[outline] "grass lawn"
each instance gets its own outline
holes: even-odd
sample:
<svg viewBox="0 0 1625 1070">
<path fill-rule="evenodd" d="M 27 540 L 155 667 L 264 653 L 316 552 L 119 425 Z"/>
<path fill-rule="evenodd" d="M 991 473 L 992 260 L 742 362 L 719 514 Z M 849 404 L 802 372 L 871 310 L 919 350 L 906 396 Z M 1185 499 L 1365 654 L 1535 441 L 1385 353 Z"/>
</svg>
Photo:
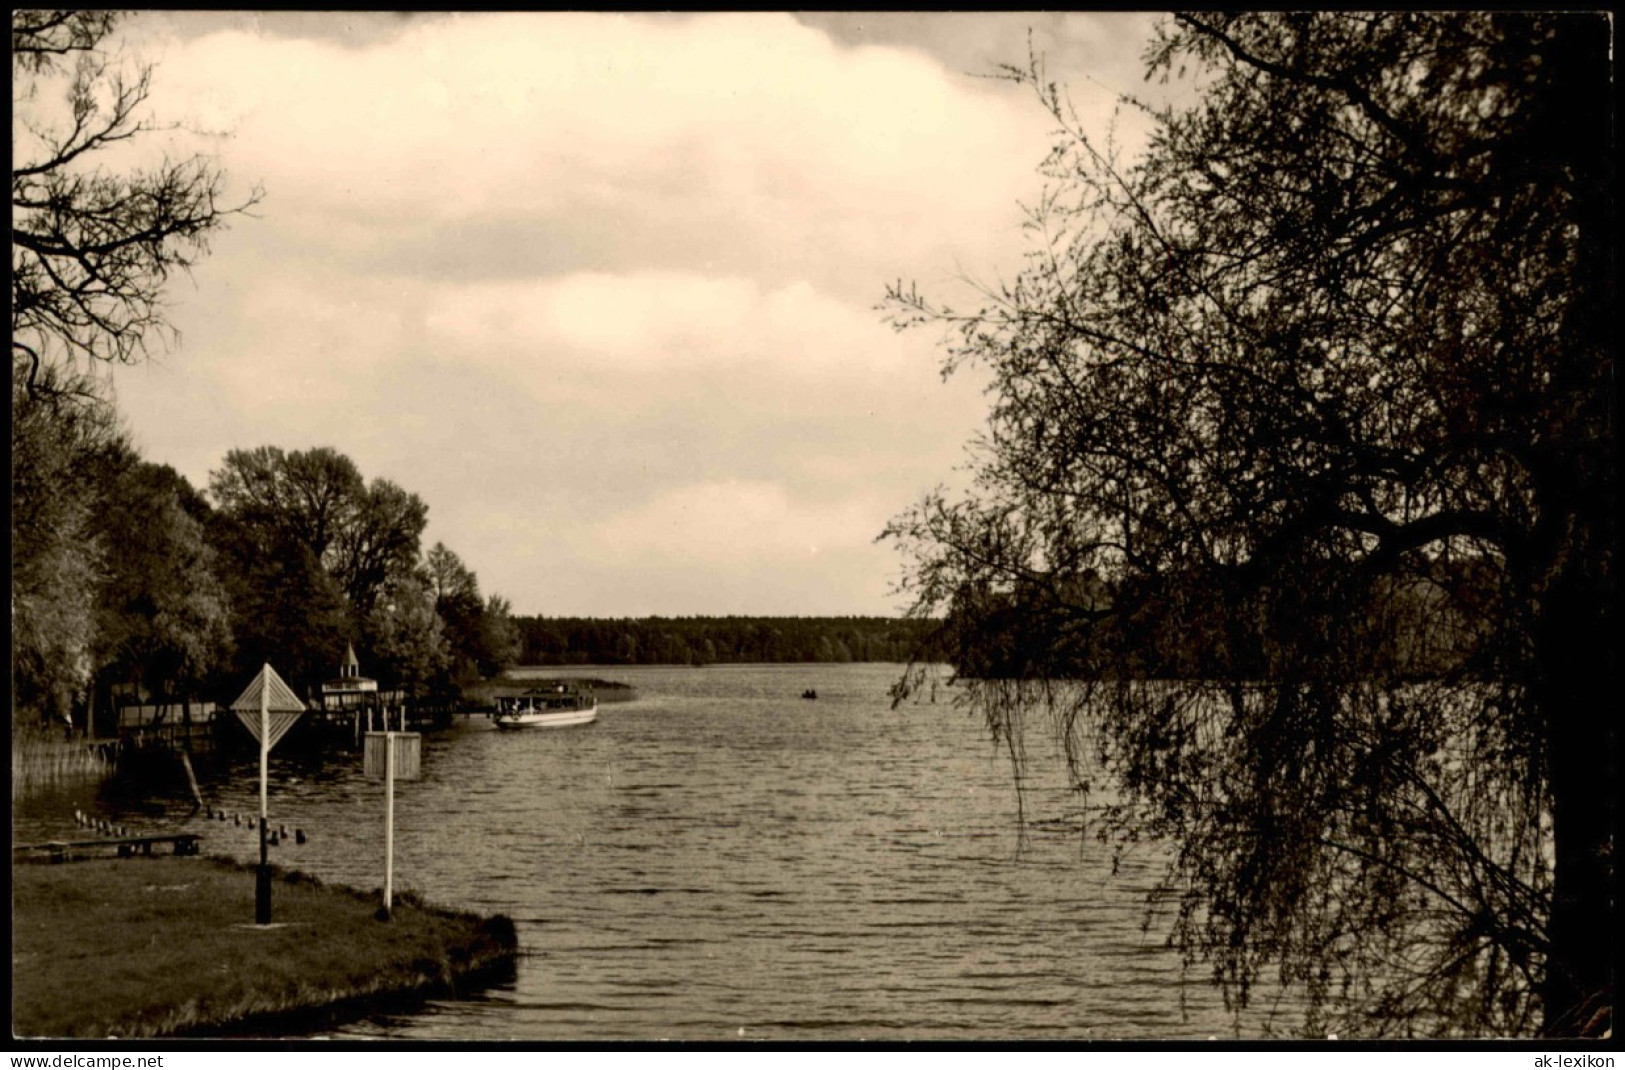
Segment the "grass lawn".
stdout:
<svg viewBox="0 0 1625 1070">
<path fill-rule="evenodd" d="M 433 909 L 408 896 L 396 899 L 392 921 L 377 922 L 378 895 L 330 886 L 297 874 L 279 875 L 272 892 L 273 926 L 254 927 L 254 870 L 218 859 L 158 856 L 13 866 L 13 1029 L 18 1037 L 141 1037 L 206 1032 L 222 1035 L 275 1035 L 277 1017 L 410 992 L 445 993 L 460 979 L 510 962 L 517 946 L 511 921 Z"/>
</svg>

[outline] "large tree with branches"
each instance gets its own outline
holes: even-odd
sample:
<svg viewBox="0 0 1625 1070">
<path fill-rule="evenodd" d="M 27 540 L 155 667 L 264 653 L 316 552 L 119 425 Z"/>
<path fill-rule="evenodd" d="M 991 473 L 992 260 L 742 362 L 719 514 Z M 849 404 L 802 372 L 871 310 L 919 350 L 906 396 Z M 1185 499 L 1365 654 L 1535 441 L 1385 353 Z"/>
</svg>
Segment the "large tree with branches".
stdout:
<svg viewBox="0 0 1625 1070">
<path fill-rule="evenodd" d="M 146 111 L 154 68 L 129 62 L 110 46 L 120 15 L 106 11 L 22 10 L 12 14 L 13 80 L 12 306 L 13 372 L 37 391 L 47 382 L 40 370 L 48 365 L 94 368 L 98 362 L 125 363 L 140 360 L 169 329 L 163 301 L 165 284 L 175 271 L 188 269 L 206 252 L 209 236 L 260 199 L 257 189 L 238 203 L 224 201 L 225 176 L 206 155 L 159 159 L 150 166 L 114 171 L 102 161 L 162 129 Z"/>
<path fill-rule="evenodd" d="M 275 649 L 272 638 L 304 653 L 283 656 L 298 666 L 288 677 L 308 683 L 331 671 L 345 639 L 365 633 L 374 609 L 393 580 L 413 578 L 428 512 L 424 501 L 384 478 L 365 481 L 352 459 L 327 446 L 293 452 L 270 446 L 228 452 L 221 467 L 210 474 L 209 493 L 217 507 L 213 535 L 232 567 L 227 571 L 245 584 L 236 593 L 244 654 Z M 275 606 L 290 583 L 306 593 L 306 605 Z M 269 595 L 272 607 L 260 604 Z"/>
<path fill-rule="evenodd" d="M 1111 776 L 1098 827 L 1103 838 L 1158 835 L 1172 846 L 1163 892 L 1174 905 L 1172 939 L 1239 1004 L 1269 979 L 1306 994 L 1311 1028 L 1374 1034 L 1597 1033 L 1611 1021 L 1617 687 L 1612 631 L 1614 510 L 1611 27 L 1605 18 L 1574 14 L 1312 13 L 1182 15 L 1163 26 L 1148 58 L 1151 73 L 1194 80 L 1195 105 L 1143 107 L 1154 133 L 1136 160 L 1114 159 L 1036 64 L 1009 73 L 1033 85 L 1059 125 L 1027 267 L 972 312 L 948 310 L 901 286 L 889 295 L 898 324 L 946 327 L 949 369 L 974 363 L 991 374 L 993 406 L 967 493 L 932 495 L 889 527 L 913 557 L 908 580 L 921 614 L 945 614 L 965 692 L 1001 737 L 1013 740 L 1036 709 L 1050 713 L 1080 788 Z"/>
<path fill-rule="evenodd" d="M 106 495 L 119 461 L 130 457 L 105 380 L 96 373 L 110 364 L 138 362 L 169 329 L 162 296 L 173 272 L 190 268 L 206 250 L 208 237 L 259 199 L 258 189 L 236 204 L 223 202 L 224 177 L 208 158 L 198 155 L 133 164 L 165 130 L 147 112 L 153 69 L 127 60 L 113 47 L 120 14 L 106 11 L 21 10 L 12 14 L 13 115 L 12 272 L 12 501 L 15 715 L 70 715 L 91 679 L 97 655 L 126 645 L 133 619 L 120 612 L 92 613 L 100 599 L 105 611 L 120 598 L 118 576 L 139 564 L 174 569 L 161 578 L 190 586 L 144 592 L 199 610 L 210 600 L 201 556 L 183 563 L 197 534 L 177 511 L 166 508 L 162 536 L 147 561 L 137 563 L 117 545 Z M 221 639 L 202 618 L 187 618 L 166 640 L 170 652 L 190 646 L 182 672 L 194 677 Z"/>
</svg>

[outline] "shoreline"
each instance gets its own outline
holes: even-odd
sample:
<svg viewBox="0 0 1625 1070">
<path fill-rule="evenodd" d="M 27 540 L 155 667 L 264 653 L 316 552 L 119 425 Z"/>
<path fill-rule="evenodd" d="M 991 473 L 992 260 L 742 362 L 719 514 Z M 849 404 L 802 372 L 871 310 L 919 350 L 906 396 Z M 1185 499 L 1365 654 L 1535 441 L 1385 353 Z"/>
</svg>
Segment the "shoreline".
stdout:
<svg viewBox="0 0 1625 1070">
<path fill-rule="evenodd" d="M 408 892 L 395 896 L 392 921 L 377 921 L 379 894 L 324 882 L 305 874 L 273 866 L 272 925 L 254 926 L 254 867 L 216 856 L 165 856 L 61 862 L 13 862 L 12 1032 L 15 1039 L 232 1037 L 261 1039 L 301 1035 L 432 998 L 456 998 L 511 978 L 519 951 L 512 920 L 435 906 Z"/>
</svg>

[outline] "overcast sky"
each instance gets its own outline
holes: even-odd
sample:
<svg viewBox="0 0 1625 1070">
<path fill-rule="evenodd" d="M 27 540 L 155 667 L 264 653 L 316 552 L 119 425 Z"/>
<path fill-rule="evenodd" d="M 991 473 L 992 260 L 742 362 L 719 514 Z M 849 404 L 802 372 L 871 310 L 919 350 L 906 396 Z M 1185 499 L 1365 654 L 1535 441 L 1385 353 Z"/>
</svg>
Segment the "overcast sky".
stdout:
<svg viewBox="0 0 1625 1070">
<path fill-rule="evenodd" d="M 998 62 L 1025 63 L 1029 33 L 1088 120 L 1106 130 L 1114 90 L 1138 90 L 1151 17 L 1095 14 L 507 14 L 475 15 L 146 13 L 127 24 L 131 52 L 158 63 L 153 111 L 203 131 L 238 195 L 262 183 L 265 201 L 214 241 L 212 255 L 170 291 L 180 341 L 156 362 L 116 372 L 118 402 L 146 458 L 175 467 L 201 488 L 229 448 L 330 446 L 423 498 L 430 508 L 424 547 L 443 541 L 519 614 L 604 616 L 896 614 L 906 607 L 891 590 L 903 563 L 893 546 L 873 542 L 886 521 L 953 474 L 987 407 L 974 375 L 942 382 L 936 334 L 894 334 L 876 307 L 892 279 L 950 298 L 961 275 L 988 281 L 1014 274 L 1024 245 L 1020 204 L 1035 199 L 1050 123 L 1027 91 L 983 76 Z"/>
</svg>

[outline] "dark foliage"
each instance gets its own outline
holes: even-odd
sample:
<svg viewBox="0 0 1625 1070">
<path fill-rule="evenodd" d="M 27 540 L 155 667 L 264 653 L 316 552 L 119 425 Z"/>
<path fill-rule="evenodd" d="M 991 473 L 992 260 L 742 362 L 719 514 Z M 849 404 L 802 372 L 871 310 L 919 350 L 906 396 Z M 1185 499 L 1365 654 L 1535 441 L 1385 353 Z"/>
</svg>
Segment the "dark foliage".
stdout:
<svg viewBox="0 0 1625 1070">
<path fill-rule="evenodd" d="M 1271 980 L 1309 995 L 1308 1033 L 1484 1035 L 1599 1032 L 1611 1019 L 1612 968 L 1603 934 L 1613 931 L 1617 668 L 1611 636 L 1614 583 L 1612 114 L 1607 19 L 1569 13 L 1194 14 L 1170 20 L 1150 56 L 1150 71 L 1200 86 L 1193 106 L 1145 110 L 1155 129 L 1147 153 L 1127 165 L 1106 152 L 1037 67 L 1009 72 L 1032 85 L 1059 125 L 1026 269 L 969 313 L 940 308 L 901 286 L 889 295 L 899 324 L 947 327 L 950 368 L 973 362 L 991 373 L 993 406 L 970 494 L 930 497 L 891 528 L 912 555 L 919 612 L 947 614 L 953 655 L 997 737 L 1016 741 L 1033 709 L 1047 710 L 1082 789 L 1105 777 L 1117 792 L 1098 829 L 1107 841 L 1154 835 L 1174 848 L 1159 900 L 1173 908 L 1172 939 L 1239 1004 Z"/>
</svg>

